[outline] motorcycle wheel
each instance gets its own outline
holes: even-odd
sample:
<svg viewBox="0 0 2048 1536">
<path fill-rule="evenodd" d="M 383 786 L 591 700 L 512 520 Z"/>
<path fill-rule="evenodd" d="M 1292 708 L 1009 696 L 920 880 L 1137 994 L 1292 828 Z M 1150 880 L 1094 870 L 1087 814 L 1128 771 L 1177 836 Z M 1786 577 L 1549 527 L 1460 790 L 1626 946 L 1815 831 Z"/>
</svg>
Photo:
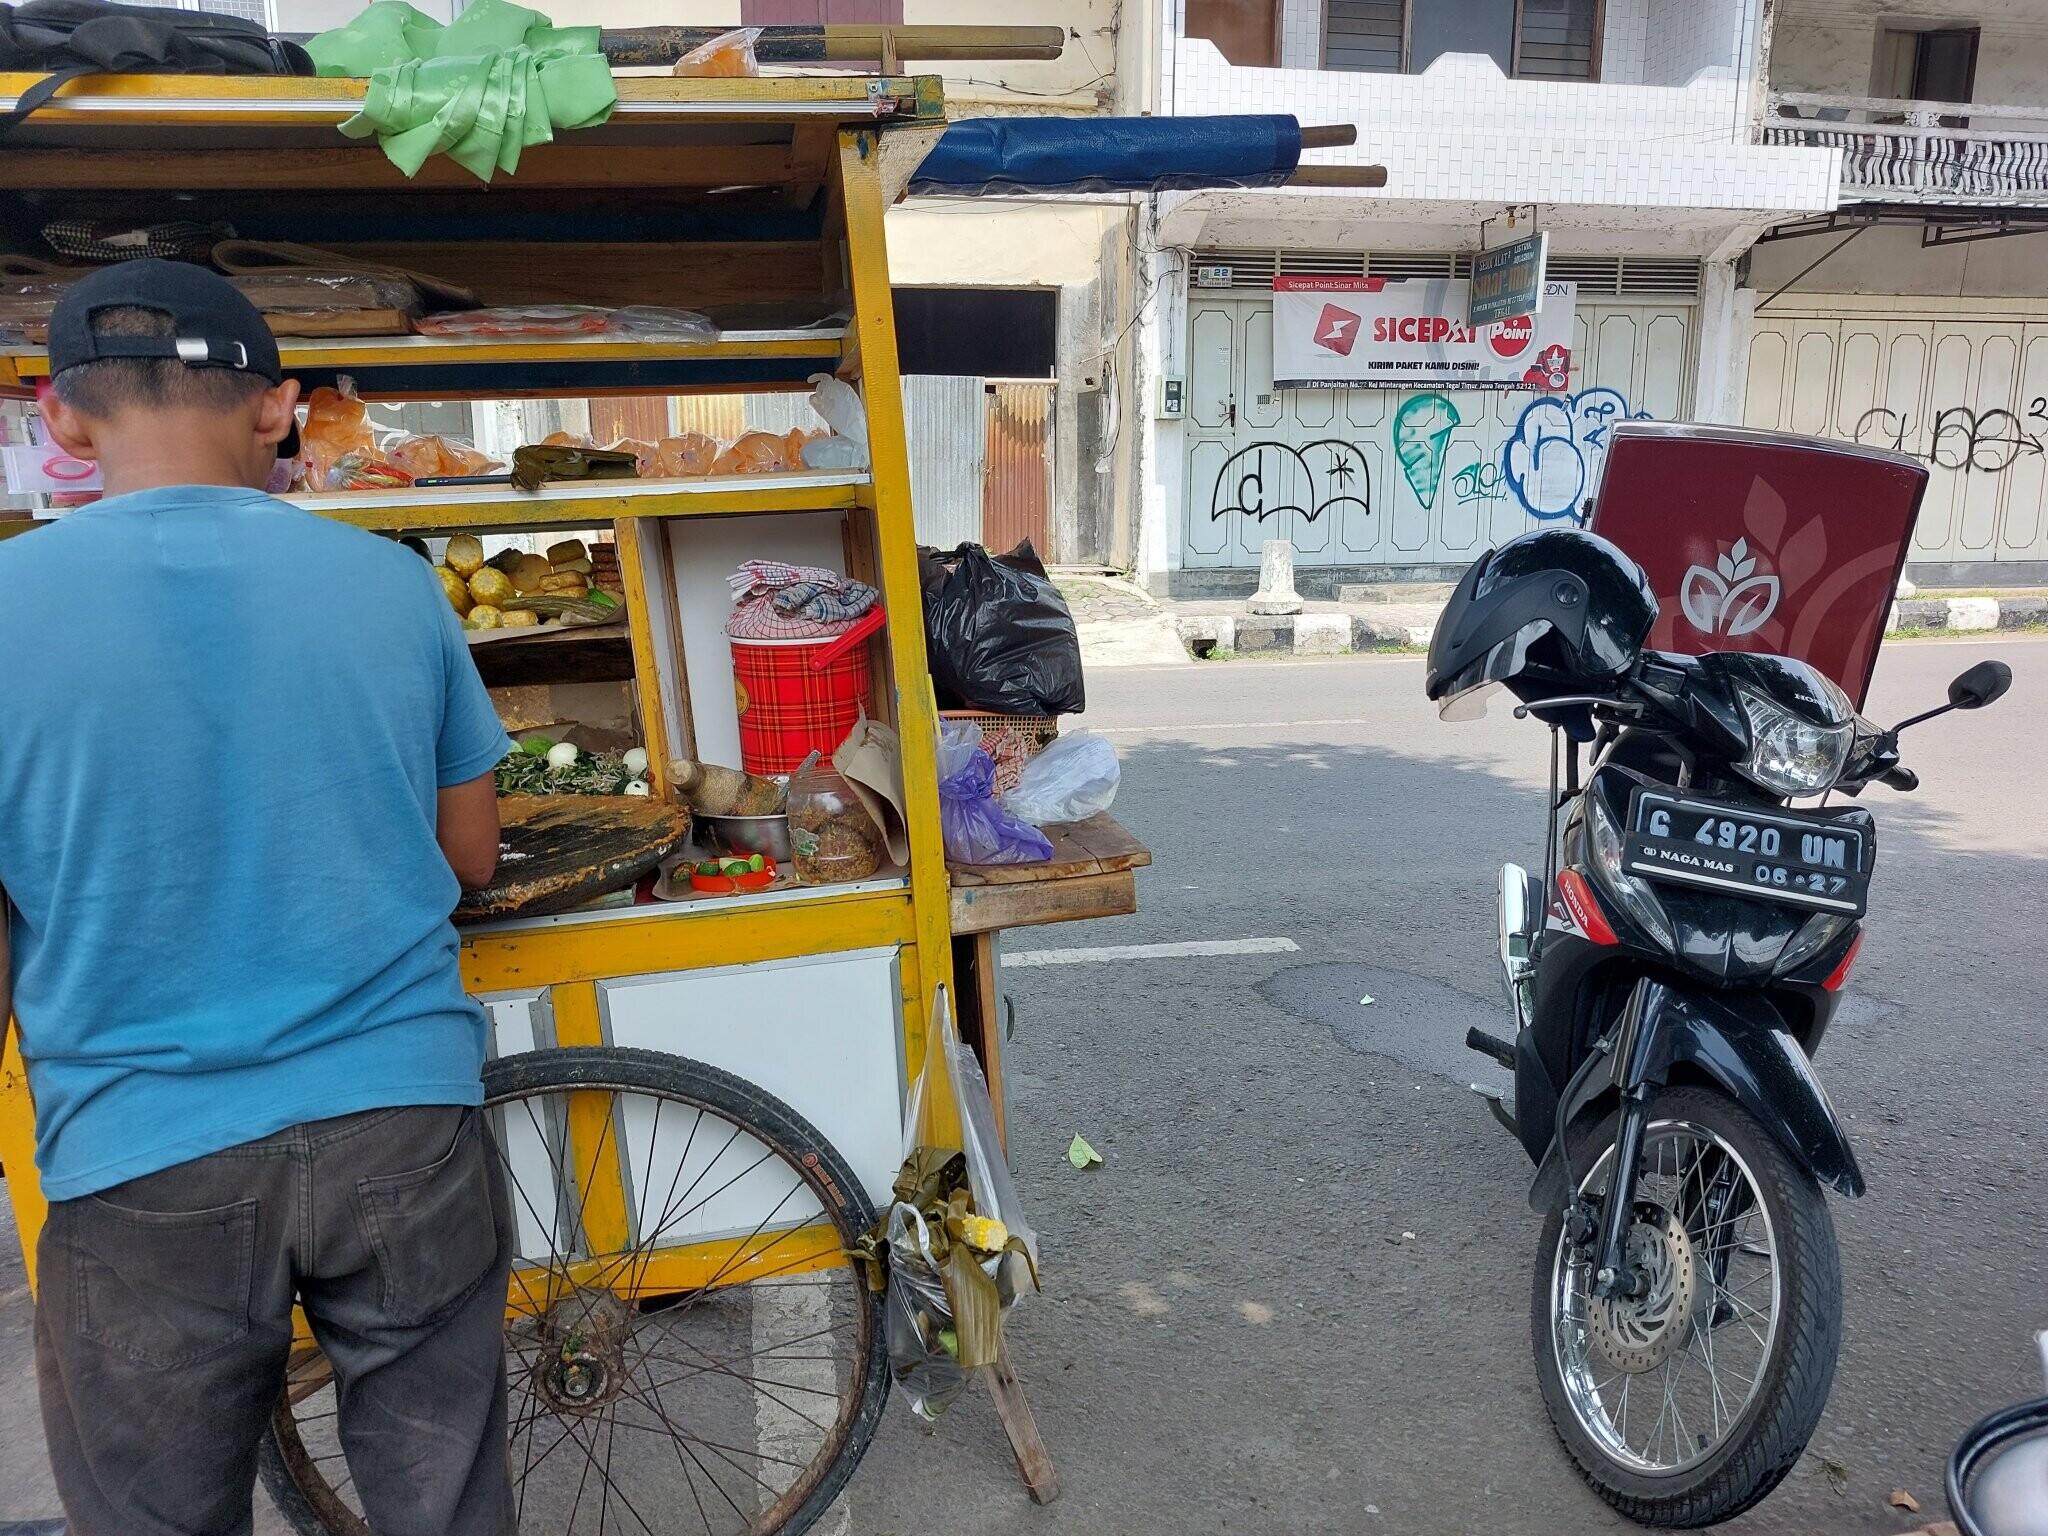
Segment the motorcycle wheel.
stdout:
<svg viewBox="0 0 2048 1536">
<path fill-rule="evenodd" d="M 1629 1260 L 1649 1281 L 1645 1295 L 1620 1301 L 1592 1297 L 1593 1246 L 1568 1241 L 1561 1210 L 1546 1219 L 1533 1287 L 1532 1330 L 1538 1384 L 1558 1435 L 1593 1489 L 1620 1513 L 1645 1526 L 1698 1527 L 1729 1519 L 1764 1498 L 1798 1461 L 1827 1401 L 1841 1333 L 1841 1286 L 1836 1235 L 1820 1189 L 1751 1118 L 1718 1092 L 1690 1087 L 1665 1091 L 1651 1105 L 1628 1248 Z M 1608 1187 L 1614 1155 L 1613 1119 L 1572 1151 L 1582 1196 L 1597 1197 Z"/>
</svg>

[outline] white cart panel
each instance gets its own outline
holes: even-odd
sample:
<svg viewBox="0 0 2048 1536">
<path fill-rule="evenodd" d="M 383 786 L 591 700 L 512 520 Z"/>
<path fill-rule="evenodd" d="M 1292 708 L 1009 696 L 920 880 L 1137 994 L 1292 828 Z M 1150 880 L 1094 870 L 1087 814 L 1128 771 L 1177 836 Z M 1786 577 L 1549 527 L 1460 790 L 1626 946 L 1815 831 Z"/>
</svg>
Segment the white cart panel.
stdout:
<svg viewBox="0 0 2048 1536">
<path fill-rule="evenodd" d="M 775 962 L 599 982 L 599 1007 L 608 1042 L 687 1056 L 733 1073 L 776 1095 L 803 1116 L 842 1154 L 876 1205 L 886 1203 L 902 1156 L 901 984 L 894 947 Z M 690 1166 L 679 1168 L 689 1129 L 688 1118 L 665 1111 L 655 1144 L 652 1101 L 627 1101 L 620 1133 L 629 1152 L 629 1210 L 663 1211 L 663 1197 L 679 1170 L 683 1189 L 701 1172 L 694 1164 L 718 1149 L 690 1148 Z M 751 1230 L 788 1188 L 784 1173 L 772 1162 L 716 1196 L 662 1239 L 672 1243 L 678 1230 L 706 1234 Z M 747 1167 L 736 1146 L 694 1196 Z M 806 1217 L 791 1202 L 772 1217 L 775 1226 Z"/>
</svg>

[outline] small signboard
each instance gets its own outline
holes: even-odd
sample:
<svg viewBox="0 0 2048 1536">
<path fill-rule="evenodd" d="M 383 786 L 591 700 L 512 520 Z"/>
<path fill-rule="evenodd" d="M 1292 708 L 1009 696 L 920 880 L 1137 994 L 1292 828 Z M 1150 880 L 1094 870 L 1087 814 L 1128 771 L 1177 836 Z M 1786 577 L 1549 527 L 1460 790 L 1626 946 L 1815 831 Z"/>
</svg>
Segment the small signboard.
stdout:
<svg viewBox="0 0 2048 1536">
<path fill-rule="evenodd" d="M 1476 327 L 1538 312 L 1544 295 L 1548 231 L 1541 232 L 1473 255 L 1469 294 L 1469 324 Z"/>
<path fill-rule="evenodd" d="M 1482 327 L 1466 323 L 1469 283 L 1463 279 L 1392 280 L 1376 277 L 1283 276 L 1273 280 L 1273 379 L 1278 388 L 1422 387 L 1527 388 L 1561 394 L 1569 385 L 1576 288 L 1569 284 L 1549 284 L 1541 313 L 1520 313 Z"/>
<path fill-rule="evenodd" d="M 1232 286 L 1234 273 L 1232 266 L 1221 264 L 1205 264 L 1197 266 L 1194 270 L 1195 286 L 1205 288 L 1228 288 Z"/>
</svg>

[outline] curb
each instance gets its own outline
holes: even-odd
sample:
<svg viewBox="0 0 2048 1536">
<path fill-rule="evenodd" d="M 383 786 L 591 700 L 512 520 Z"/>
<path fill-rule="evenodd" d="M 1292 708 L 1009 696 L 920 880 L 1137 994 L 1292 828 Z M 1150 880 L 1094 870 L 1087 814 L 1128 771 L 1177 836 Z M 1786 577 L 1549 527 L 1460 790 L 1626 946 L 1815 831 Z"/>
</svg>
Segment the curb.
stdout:
<svg viewBox="0 0 2048 1536">
<path fill-rule="evenodd" d="M 1245 655 L 1334 655 L 1390 651 L 1427 646 L 1434 626 L 1406 626 L 1367 619 L 1355 614 L 1336 613 L 1283 616 L 1226 615 L 1175 616 L 1173 623 L 1191 654 L 1200 660 L 1218 652 Z"/>
<path fill-rule="evenodd" d="M 1245 655 L 1331 655 L 1395 651 L 1428 646 L 1434 625 L 1401 625 L 1355 613 L 1308 613 L 1288 616 L 1224 615 L 1174 615 L 1173 623 L 1190 654 L 1200 660 L 1218 652 Z M 1913 598 L 1893 603 L 1886 632 L 1981 633 L 2048 625 L 2048 596 Z"/>
</svg>

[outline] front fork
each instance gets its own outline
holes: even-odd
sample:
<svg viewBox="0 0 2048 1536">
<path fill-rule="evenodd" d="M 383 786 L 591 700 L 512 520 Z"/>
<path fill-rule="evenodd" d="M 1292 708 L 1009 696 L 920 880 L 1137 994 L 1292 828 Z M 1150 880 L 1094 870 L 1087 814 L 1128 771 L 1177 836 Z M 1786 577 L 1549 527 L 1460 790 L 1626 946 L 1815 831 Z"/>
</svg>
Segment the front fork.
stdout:
<svg viewBox="0 0 2048 1536">
<path fill-rule="evenodd" d="M 1654 1085 L 1648 1080 L 1653 1043 L 1642 1028 L 1659 984 L 1646 977 L 1637 980 L 1612 1034 L 1581 1069 L 1574 1083 L 1603 1058 L 1611 1061 L 1612 1082 L 1621 1090 L 1614 1168 L 1594 1226 L 1592 1214 L 1567 1173 L 1567 1227 L 1581 1239 L 1593 1236 L 1595 1256 L 1592 1294 L 1601 1298 L 1632 1297 L 1642 1294 L 1647 1281 L 1626 1262 L 1626 1243 L 1633 1216 L 1639 1171 Z M 1557 1135 L 1564 1138 L 1570 1116 L 1560 1112 Z"/>
</svg>

